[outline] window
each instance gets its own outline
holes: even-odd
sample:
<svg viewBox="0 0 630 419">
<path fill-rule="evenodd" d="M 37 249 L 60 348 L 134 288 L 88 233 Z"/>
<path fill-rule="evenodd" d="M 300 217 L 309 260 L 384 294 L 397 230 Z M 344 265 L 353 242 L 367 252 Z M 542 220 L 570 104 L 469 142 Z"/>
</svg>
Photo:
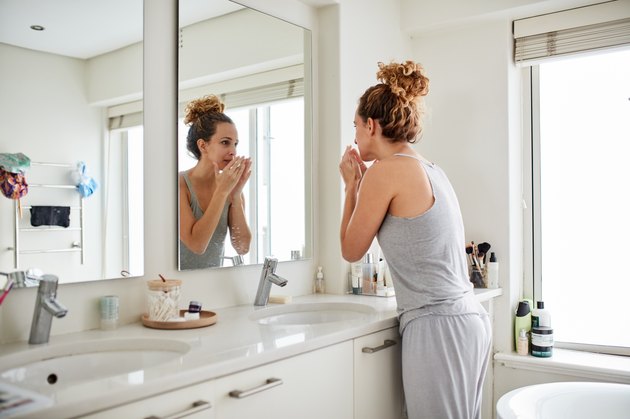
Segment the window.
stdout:
<svg viewBox="0 0 630 419">
<path fill-rule="evenodd" d="M 545 62 L 524 69 L 531 96 L 531 174 L 532 182 L 531 229 L 532 245 L 525 259 L 531 261 L 534 299 L 545 303 L 552 315 L 552 325 L 557 346 L 630 355 L 630 330 L 627 323 L 630 292 L 629 245 L 630 227 L 630 78 L 630 48 Z"/>
</svg>

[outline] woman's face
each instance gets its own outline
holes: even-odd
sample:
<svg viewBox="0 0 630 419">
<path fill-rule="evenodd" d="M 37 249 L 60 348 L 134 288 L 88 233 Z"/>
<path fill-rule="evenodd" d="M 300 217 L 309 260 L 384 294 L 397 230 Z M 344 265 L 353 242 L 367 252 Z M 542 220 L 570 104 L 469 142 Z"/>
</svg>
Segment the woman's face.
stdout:
<svg viewBox="0 0 630 419">
<path fill-rule="evenodd" d="M 369 136 L 368 123 L 365 121 L 355 112 L 354 122 L 355 130 L 355 143 L 358 147 L 359 152 L 361 157 L 363 161 L 368 161 L 369 149 Z"/>
<path fill-rule="evenodd" d="M 202 145 L 202 155 L 214 162 L 216 162 L 220 170 L 223 170 L 228 163 L 236 156 L 236 149 L 239 141 L 238 138 L 238 134 L 234 124 L 226 122 L 217 123 L 215 134 L 210 139 Z"/>
</svg>

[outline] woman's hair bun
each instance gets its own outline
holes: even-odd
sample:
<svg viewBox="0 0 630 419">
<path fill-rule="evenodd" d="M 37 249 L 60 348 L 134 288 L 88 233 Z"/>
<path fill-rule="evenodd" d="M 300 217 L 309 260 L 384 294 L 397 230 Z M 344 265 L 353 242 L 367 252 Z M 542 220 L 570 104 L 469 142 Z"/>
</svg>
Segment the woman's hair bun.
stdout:
<svg viewBox="0 0 630 419">
<path fill-rule="evenodd" d="M 379 70 L 377 73 L 377 79 L 389 86 L 392 92 L 406 102 L 412 102 L 419 98 L 428 94 L 429 86 L 429 80 L 425 75 L 424 68 L 419 64 L 408 60 L 403 63 L 395 63 L 385 64 L 381 62 L 378 63 Z"/>
<path fill-rule="evenodd" d="M 187 125 L 195 122 L 200 119 L 204 115 L 210 113 L 223 113 L 225 106 L 223 102 L 215 95 L 211 94 L 189 102 L 185 109 L 185 114 L 184 123 Z"/>
</svg>

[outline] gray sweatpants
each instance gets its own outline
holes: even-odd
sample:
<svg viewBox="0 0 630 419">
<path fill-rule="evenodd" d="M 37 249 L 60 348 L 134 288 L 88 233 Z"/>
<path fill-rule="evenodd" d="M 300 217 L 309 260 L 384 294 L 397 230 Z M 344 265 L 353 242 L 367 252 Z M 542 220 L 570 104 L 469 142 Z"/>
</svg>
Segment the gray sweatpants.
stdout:
<svg viewBox="0 0 630 419">
<path fill-rule="evenodd" d="M 482 388 L 491 350 L 491 325 L 488 315 L 464 314 L 462 315 L 429 315 L 420 317 L 409 322 L 404 329 L 402 340 L 402 355 L 403 385 L 409 419 L 477 419 L 481 417 Z"/>
</svg>

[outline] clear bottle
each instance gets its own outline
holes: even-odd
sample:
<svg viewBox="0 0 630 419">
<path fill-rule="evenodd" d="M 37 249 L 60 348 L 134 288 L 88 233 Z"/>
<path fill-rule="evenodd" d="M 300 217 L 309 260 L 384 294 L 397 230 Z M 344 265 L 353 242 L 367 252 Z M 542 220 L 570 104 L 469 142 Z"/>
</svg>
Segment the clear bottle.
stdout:
<svg viewBox="0 0 630 419">
<path fill-rule="evenodd" d="M 375 294 L 376 292 L 377 266 L 374 260 L 373 254 L 367 253 L 364 258 L 362 266 L 362 292 L 365 294 Z"/>
<path fill-rule="evenodd" d="M 315 293 L 321 294 L 325 293 L 325 288 L 324 277 L 321 266 L 319 266 L 315 281 Z"/>
<path fill-rule="evenodd" d="M 517 342 L 517 353 L 520 355 L 528 355 L 529 349 L 529 343 L 526 330 L 522 328 L 519 333 L 518 339 Z"/>
</svg>

